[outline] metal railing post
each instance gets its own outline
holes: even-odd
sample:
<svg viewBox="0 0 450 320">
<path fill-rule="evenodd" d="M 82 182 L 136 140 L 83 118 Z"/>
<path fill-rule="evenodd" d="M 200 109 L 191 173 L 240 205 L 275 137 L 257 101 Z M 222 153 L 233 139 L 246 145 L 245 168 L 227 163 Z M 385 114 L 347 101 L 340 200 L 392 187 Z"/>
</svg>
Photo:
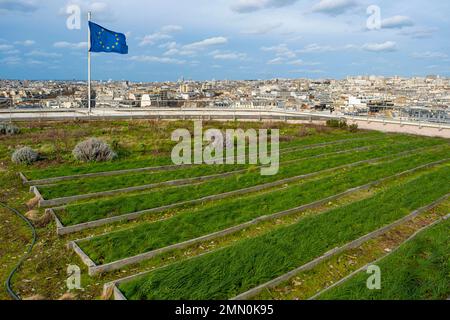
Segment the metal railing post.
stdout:
<svg viewBox="0 0 450 320">
<path fill-rule="evenodd" d="M 13 104 L 13 100 L 11 97 L 10 100 L 9 115 L 10 116 L 9 119 L 10 123 L 12 123 L 12 116 Z"/>
</svg>

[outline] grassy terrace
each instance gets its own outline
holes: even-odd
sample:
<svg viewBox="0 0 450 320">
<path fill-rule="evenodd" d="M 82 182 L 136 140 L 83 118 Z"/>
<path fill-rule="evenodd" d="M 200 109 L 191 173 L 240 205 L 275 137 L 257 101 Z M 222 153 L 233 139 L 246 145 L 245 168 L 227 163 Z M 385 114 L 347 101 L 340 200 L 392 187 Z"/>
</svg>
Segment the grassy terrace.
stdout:
<svg viewBox="0 0 450 320">
<path fill-rule="evenodd" d="M 132 137 L 123 137 L 123 134 L 128 135 L 128 132 L 124 132 L 126 128 L 126 123 L 119 122 L 115 127 L 113 123 L 107 123 L 111 126 L 110 130 L 117 134 L 121 134 L 120 138 L 115 135 L 102 137 L 113 145 L 119 153 L 119 159 L 110 162 L 83 164 L 67 159 L 68 164 L 57 165 L 50 168 L 42 168 L 39 170 L 32 170 L 25 168 L 24 173 L 29 180 L 34 180 L 74 175 L 140 168 L 167 165 L 173 165 L 170 156 L 171 148 L 175 145 L 170 140 L 170 130 L 174 130 L 179 127 L 188 127 L 192 126 L 192 122 L 178 122 L 170 123 L 166 125 L 155 126 L 155 130 L 150 130 L 143 125 L 137 127 L 138 131 L 132 134 Z M 300 147 L 315 144 L 331 142 L 347 139 L 351 139 L 375 137 L 385 137 L 386 134 L 378 132 L 368 132 L 350 133 L 346 131 L 333 130 L 321 132 L 317 132 L 313 128 L 300 133 L 306 135 L 299 139 L 298 132 L 294 127 L 286 127 L 281 127 L 281 134 L 285 136 L 280 142 L 280 148 Z M 239 125 L 226 124 L 220 124 L 220 127 L 228 128 L 232 129 Z M 102 135 L 94 131 L 100 137 L 105 135 L 105 130 L 101 130 Z M 72 147 L 76 142 L 66 142 Z M 246 123 L 242 125 L 239 123 L 240 128 L 246 127 Z M 204 128 L 212 127 L 206 125 Z M 136 142 L 142 140 L 141 144 Z M 156 136 L 154 131 L 158 131 Z M 166 139 L 161 139 L 161 135 Z M 137 137 L 138 133 L 142 136 Z M 69 153 L 69 147 L 66 151 Z M 276 123 L 273 128 L 277 127 Z"/>
<path fill-rule="evenodd" d="M 153 191 L 148 193 L 140 194 L 129 196 L 119 196 L 111 199 L 92 201 L 69 206 L 61 210 L 56 210 L 56 213 L 65 226 L 72 225 L 101 219 L 113 216 L 117 216 L 140 211 L 189 200 L 201 198 L 210 195 L 221 193 L 252 186 L 258 183 L 270 181 L 268 176 L 264 179 L 259 175 L 255 173 L 249 173 L 245 175 L 233 177 L 229 177 L 205 183 Z M 399 170 L 404 169 L 406 170 L 427 163 L 439 160 L 448 156 L 450 151 L 449 147 L 445 147 L 441 150 L 435 150 L 418 152 L 416 155 L 405 156 L 389 165 L 391 169 L 397 164 Z M 345 169 L 335 170 L 338 171 L 344 171 Z M 156 215 L 160 217 L 163 213 Z"/>
<path fill-rule="evenodd" d="M 298 171 L 289 170 L 291 167 L 298 168 L 298 164 L 283 165 L 281 171 L 277 176 L 261 176 L 258 171 L 252 171 L 246 172 L 229 177 L 216 179 L 211 181 L 193 185 L 176 187 L 131 195 L 122 195 L 107 199 L 85 202 L 71 205 L 61 210 L 57 210 L 56 212 L 64 225 L 69 225 L 96 220 L 103 218 L 125 214 L 189 200 L 196 199 L 210 195 L 218 194 L 279 180 L 286 177 L 290 177 Z M 330 146 L 322 149 L 324 153 L 335 151 L 336 146 Z M 359 142 L 359 144 L 372 143 L 368 141 L 366 142 Z M 439 159 L 440 154 L 432 159 Z M 354 147 L 353 143 L 349 147 Z"/>
<path fill-rule="evenodd" d="M 149 172 L 131 173 L 123 175 L 79 179 L 72 181 L 58 183 L 53 185 L 43 186 L 39 188 L 41 192 L 46 199 L 50 199 L 80 194 L 104 191 L 159 182 L 197 177 L 223 173 L 254 168 L 257 166 L 241 165 L 197 165 L 192 167 L 156 172 Z M 372 145 L 376 145 L 388 142 L 384 140 L 375 140 L 371 139 L 354 141 L 351 138 L 350 141 L 337 144 L 310 149 L 290 150 L 285 153 L 281 150 L 280 161 L 287 162 L 308 157 L 323 155 L 330 153 L 354 149 L 360 147 L 368 147 Z M 409 137 L 404 137 L 405 140 L 412 139 Z"/>
<path fill-rule="evenodd" d="M 422 232 L 412 240 L 404 245 L 396 252 L 377 263 L 381 270 L 382 282 L 382 290 L 368 290 L 366 284 L 368 275 L 364 272 L 359 273 L 344 283 L 326 292 L 319 297 L 320 299 L 347 300 L 446 300 L 450 294 L 450 241 L 449 237 L 450 219 Z"/>
<path fill-rule="evenodd" d="M 230 298 L 308 262 L 332 248 L 344 244 L 396 220 L 449 192 L 450 161 L 427 168 L 421 166 L 450 158 L 449 140 L 408 135 L 363 131 L 354 132 L 311 124 L 243 122 L 204 122 L 203 128 L 241 129 L 280 128 L 281 158 L 280 172 L 274 176 L 261 176 L 257 166 L 196 166 L 156 172 L 126 173 L 99 178 L 78 177 L 43 187 L 45 198 L 83 194 L 145 184 L 207 175 L 244 168 L 240 173 L 182 186 L 167 186 L 75 202 L 55 212 L 66 226 L 175 204 L 179 205 L 160 213 L 148 213 L 133 221 L 123 221 L 62 236 L 56 234 L 54 221 L 44 215 L 44 210 L 36 207 L 33 212 L 25 205 L 33 196 L 17 175 L 20 170 L 31 180 L 166 165 L 171 165 L 170 155 L 174 142 L 169 141 L 172 131 L 181 128 L 193 129 L 192 121 L 102 121 L 22 122 L 17 124 L 21 129 L 20 135 L 0 136 L 0 200 L 24 213 L 43 217 L 37 223 L 38 243 L 13 280 L 13 287 L 23 298 L 38 295 L 57 300 L 66 292 L 67 265 L 79 265 L 82 269 L 82 291 L 71 291 L 80 299 L 99 299 L 104 283 L 147 271 L 153 271 L 120 286 L 129 299 L 203 298 L 210 299 Z M 405 254 L 388 270 L 401 269 L 381 285 L 392 286 L 389 293 L 379 298 L 446 298 L 440 284 L 449 270 L 439 257 L 448 260 L 448 242 L 433 233 L 425 243 L 431 249 L 414 251 L 408 259 Z M 314 208 L 259 223 L 234 233 L 165 252 L 148 260 L 94 277 L 89 276 L 87 269 L 74 251 L 67 249 L 67 242 L 82 239 L 80 246 L 99 264 L 111 262 L 209 234 L 250 221 L 259 217 L 313 202 L 359 186 L 415 168 L 415 172 L 390 179 L 368 190 L 360 190 Z M 1 212 L 0 255 L 3 259 L 0 278 L 5 279 L 11 268 L 22 255 L 30 237 L 30 231 L 9 212 Z M 76 144 L 90 137 L 97 137 L 109 143 L 118 154 L 118 158 L 112 162 L 83 164 L 74 160 L 72 151 Z M 205 201 L 182 205 L 183 202 L 257 186 L 306 174 L 313 175 L 242 195 L 234 194 L 220 200 Z M 22 146 L 29 146 L 40 153 L 41 159 L 32 165 L 16 165 L 11 162 L 12 152 Z M 329 261 L 325 261 L 322 274 L 313 274 L 307 288 L 300 292 L 313 294 L 326 287 Z M 370 248 L 363 262 L 334 275 L 334 282 L 372 260 Z M 393 280 L 403 277 L 407 273 L 416 275 L 417 282 L 405 283 L 403 288 Z M 417 229 L 439 217 L 431 213 L 413 223 Z M 432 265 L 426 263 L 415 271 L 416 261 L 429 253 L 433 256 Z M 335 298 L 372 298 L 357 292 L 353 296 L 346 290 Z M 414 285 L 424 282 L 424 292 L 416 294 Z M 385 243 L 379 243 L 380 257 L 385 251 Z M 409 236 L 406 230 L 396 247 Z M 297 297 L 295 292 L 282 298 Z M 449 210 L 447 203 L 440 216 Z M 357 163 L 366 160 L 375 160 L 368 163 Z M 430 283 L 436 283 L 437 288 L 431 288 Z"/>
<path fill-rule="evenodd" d="M 350 170 L 343 170 L 339 173 L 303 183 L 294 184 L 289 187 L 267 193 L 246 196 L 223 200 L 182 211 L 170 219 L 151 223 L 145 223 L 133 228 L 93 238 L 79 243 L 80 247 L 97 263 L 101 264 L 110 262 L 195 238 L 240 224 L 262 216 L 272 214 L 320 200 L 345 191 L 351 188 L 366 184 L 372 181 L 384 178 L 434 160 L 448 153 L 449 149 L 435 155 L 427 154 L 417 156 L 414 160 L 410 157 L 376 165 L 366 165 Z"/>
<path fill-rule="evenodd" d="M 399 225 L 380 235 L 353 248 L 350 248 L 323 261 L 311 269 L 300 271 L 287 280 L 274 287 L 264 290 L 250 299 L 255 300 L 305 300 L 310 298 L 341 280 L 345 277 L 358 270 L 368 264 L 378 264 L 379 259 L 385 256 L 389 252 L 393 253 L 406 241 L 417 232 L 447 216 L 450 211 L 450 199 L 448 198 L 438 205 Z"/>
<path fill-rule="evenodd" d="M 120 289 L 128 299 L 228 299 L 281 275 L 323 254 L 329 250 L 349 242 L 401 218 L 418 208 L 422 207 L 449 193 L 450 166 L 447 166 L 422 175 L 411 180 L 389 188 L 368 199 L 335 209 L 321 215 L 308 217 L 296 224 L 255 238 L 241 241 L 234 245 L 184 262 L 176 263 L 120 285 Z"/>
<path fill-rule="evenodd" d="M 149 173 L 144 173 L 106 177 L 88 178 L 75 181 L 64 182 L 52 185 L 39 187 L 39 190 L 45 199 L 51 199 L 98 192 L 175 180 L 211 175 L 239 170 L 256 170 L 254 166 L 236 165 L 217 165 L 213 166 L 203 165 L 173 171 Z M 410 149 L 436 145 L 442 143 L 438 140 L 422 139 L 414 139 L 410 137 L 404 137 L 405 142 L 400 139 L 392 141 L 391 139 L 372 141 L 370 150 L 362 150 L 356 153 L 329 155 L 322 150 L 304 150 L 291 153 L 285 155 L 281 155 L 281 167 L 280 171 L 288 171 L 291 175 L 288 173 L 281 173 L 277 175 L 277 178 L 290 176 L 317 171 L 323 169 L 341 165 L 350 162 L 354 162 L 372 157 L 387 155 L 391 152 L 402 152 Z M 319 155 L 324 153 L 324 157 L 320 159 L 313 159 L 295 162 L 312 154 Z M 343 149 L 340 145 L 331 147 L 337 152 Z M 287 165 L 283 165 L 283 162 L 291 162 Z M 352 142 L 357 145 L 362 142 Z M 347 147 L 350 150 L 355 147 Z"/>
</svg>

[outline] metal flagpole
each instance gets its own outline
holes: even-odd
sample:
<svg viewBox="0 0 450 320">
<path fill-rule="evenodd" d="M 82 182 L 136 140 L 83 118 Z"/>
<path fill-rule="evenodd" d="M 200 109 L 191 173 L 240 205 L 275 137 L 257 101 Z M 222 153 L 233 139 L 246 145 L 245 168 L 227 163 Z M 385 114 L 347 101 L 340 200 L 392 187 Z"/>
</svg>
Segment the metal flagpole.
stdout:
<svg viewBox="0 0 450 320">
<path fill-rule="evenodd" d="M 90 50 L 91 48 L 91 39 L 90 28 L 88 24 L 88 109 L 89 114 L 91 114 L 91 54 Z M 91 12 L 88 12 L 88 23 L 91 21 Z"/>
</svg>

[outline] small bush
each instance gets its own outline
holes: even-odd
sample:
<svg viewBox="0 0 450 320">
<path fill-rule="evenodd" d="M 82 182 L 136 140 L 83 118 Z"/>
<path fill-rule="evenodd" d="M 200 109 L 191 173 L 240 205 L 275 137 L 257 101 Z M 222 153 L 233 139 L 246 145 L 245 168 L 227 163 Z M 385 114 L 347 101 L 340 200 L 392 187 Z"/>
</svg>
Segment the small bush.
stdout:
<svg viewBox="0 0 450 320">
<path fill-rule="evenodd" d="M 91 138 L 78 144 L 74 149 L 72 153 L 76 160 L 84 162 L 101 162 L 108 161 L 112 160 L 117 157 L 117 155 L 108 144 L 101 140 L 95 138 Z"/>
<path fill-rule="evenodd" d="M 350 132 L 355 133 L 358 131 L 358 124 L 354 124 L 350 125 L 348 129 L 349 129 Z"/>
<path fill-rule="evenodd" d="M 24 147 L 15 151 L 12 156 L 12 161 L 17 164 L 22 164 L 29 165 L 35 162 L 39 159 L 39 154 L 35 151 L 32 149 L 28 147 Z"/>
<path fill-rule="evenodd" d="M 20 133 L 20 129 L 16 126 L 12 124 L 8 123 L 0 123 L 0 134 L 7 135 L 13 135 L 18 134 Z"/>
<path fill-rule="evenodd" d="M 339 122 L 339 128 L 344 129 L 348 128 L 348 126 L 346 120 L 342 120 L 340 121 Z"/>
<path fill-rule="evenodd" d="M 326 124 L 328 127 L 337 128 L 346 129 L 348 126 L 346 120 L 342 120 L 332 119 L 331 120 L 327 120 Z"/>
<path fill-rule="evenodd" d="M 330 119 L 332 120 L 327 120 L 326 124 L 328 127 L 337 128 L 339 127 L 339 121 L 334 119 Z"/>
</svg>

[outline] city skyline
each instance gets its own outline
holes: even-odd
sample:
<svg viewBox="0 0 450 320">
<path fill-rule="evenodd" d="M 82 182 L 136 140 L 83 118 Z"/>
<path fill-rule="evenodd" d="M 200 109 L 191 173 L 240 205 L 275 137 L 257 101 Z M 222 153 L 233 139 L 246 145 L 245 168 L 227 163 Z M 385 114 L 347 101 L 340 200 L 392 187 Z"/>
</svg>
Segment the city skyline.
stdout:
<svg viewBox="0 0 450 320">
<path fill-rule="evenodd" d="M 86 66 L 87 34 L 85 17 L 88 10 L 93 12 L 93 20 L 113 29 L 126 32 L 131 53 L 127 56 L 94 54 L 92 76 L 97 80 L 174 81 L 182 77 L 197 80 L 217 79 L 328 78 L 342 79 L 348 75 L 423 76 L 430 74 L 450 76 L 448 36 L 449 24 L 446 14 L 450 8 L 448 2 L 432 1 L 426 4 L 420 1 L 397 1 L 393 4 L 386 1 L 326 0 L 319 1 L 265 0 L 195 1 L 195 5 L 172 0 L 154 2 L 151 9 L 140 10 L 141 6 L 137 1 L 130 1 L 125 4 L 115 0 L 107 3 L 96 1 L 73 1 L 57 4 L 47 1 L 22 0 L 18 1 L 0 0 L 0 11 L 3 17 L 0 25 L 5 32 L 0 36 L 0 77 L 9 79 L 84 80 L 87 76 Z M 69 15 L 66 10 L 70 5 L 79 5 L 82 18 L 80 30 L 69 30 L 66 25 Z M 375 5 L 381 9 L 381 29 L 370 30 L 367 25 L 369 7 Z"/>
</svg>

